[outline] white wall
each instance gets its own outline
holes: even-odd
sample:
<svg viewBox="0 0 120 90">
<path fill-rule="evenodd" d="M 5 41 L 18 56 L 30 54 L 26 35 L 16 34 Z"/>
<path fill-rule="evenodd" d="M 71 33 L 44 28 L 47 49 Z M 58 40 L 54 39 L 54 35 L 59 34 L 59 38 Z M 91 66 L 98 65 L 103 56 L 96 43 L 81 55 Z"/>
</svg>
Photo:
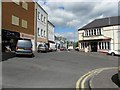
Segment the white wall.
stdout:
<svg viewBox="0 0 120 90">
<path fill-rule="evenodd" d="M 38 38 L 46 38 L 47 40 L 47 23 L 48 19 L 47 21 L 47 15 L 39 5 L 37 5 L 37 36 Z M 41 20 L 41 13 L 43 16 L 43 23 Z M 40 31 L 40 36 L 38 36 L 38 27 Z M 43 29 L 43 37 L 41 35 L 41 29 Z M 40 12 L 40 20 L 38 19 L 38 15 L 39 13 L 38 12 Z M 44 16 L 46 19 L 45 23 L 46 22 L 45 24 L 44 22 Z M 44 36 L 44 30 L 45 32 L 45 37 Z"/>
<path fill-rule="evenodd" d="M 119 38 L 120 36 L 120 31 L 118 29 L 118 24 L 117 26 L 113 26 L 105 27 L 103 29 L 103 34 L 104 36 L 112 38 L 111 39 L 111 43 L 110 41 L 111 45 L 111 49 L 114 50 L 118 50 L 120 42 Z"/>
<path fill-rule="evenodd" d="M 48 22 L 48 40 L 53 41 L 55 41 L 54 34 L 54 29 L 55 27 Z"/>
</svg>

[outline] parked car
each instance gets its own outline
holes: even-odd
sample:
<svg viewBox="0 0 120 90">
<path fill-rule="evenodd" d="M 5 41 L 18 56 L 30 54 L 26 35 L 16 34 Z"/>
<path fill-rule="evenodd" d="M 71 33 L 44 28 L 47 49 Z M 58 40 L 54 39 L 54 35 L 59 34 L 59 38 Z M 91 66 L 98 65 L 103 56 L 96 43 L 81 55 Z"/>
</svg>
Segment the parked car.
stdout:
<svg viewBox="0 0 120 90">
<path fill-rule="evenodd" d="M 61 46 L 60 51 L 66 51 L 68 50 L 64 47 L 62 47 Z"/>
<path fill-rule="evenodd" d="M 107 54 L 114 56 L 116 55 L 120 55 L 120 50 L 109 50 Z"/>
<path fill-rule="evenodd" d="M 75 50 L 78 51 L 79 51 L 79 47 L 76 47 Z"/>
<path fill-rule="evenodd" d="M 69 51 L 74 49 L 73 46 L 69 46 L 68 49 Z"/>
<path fill-rule="evenodd" d="M 40 52 L 48 52 L 49 50 L 48 45 L 44 44 L 39 44 L 37 52 L 38 50 L 38 54 Z"/>
<path fill-rule="evenodd" d="M 19 40 L 17 41 L 16 50 L 15 52 L 16 56 L 19 55 L 28 55 L 33 56 L 32 45 L 32 43 L 30 39 L 22 39 L 24 40 Z"/>
</svg>

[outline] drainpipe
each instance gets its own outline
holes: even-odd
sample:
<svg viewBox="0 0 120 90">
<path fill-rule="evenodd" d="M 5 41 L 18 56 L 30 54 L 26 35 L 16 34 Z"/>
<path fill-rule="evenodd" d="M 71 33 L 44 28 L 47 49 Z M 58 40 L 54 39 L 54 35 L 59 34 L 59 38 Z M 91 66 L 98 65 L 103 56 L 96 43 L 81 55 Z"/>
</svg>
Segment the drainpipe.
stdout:
<svg viewBox="0 0 120 90">
<path fill-rule="evenodd" d="M 114 36 L 114 25 L 113 27 L 113 51 L 115 49 L 115 45 Z"/>
<path fill-rule="evenodd" d="M 35 8 L 34 17 L 35 15 L 34 20 L 34 48 L 36 52 L 37 49 L 37 5 L 35 1 Z"/>
<path fill-rule="evenodd" d="M 48 43 L 48 13 L 46 19 L 47 19 L 46 21 L 47 27 L 46 25 L 47 30 L 46 28 L 47 32 L 46 30 L 47 34 L 47 38 L 46 43 Z"/>
</svg>

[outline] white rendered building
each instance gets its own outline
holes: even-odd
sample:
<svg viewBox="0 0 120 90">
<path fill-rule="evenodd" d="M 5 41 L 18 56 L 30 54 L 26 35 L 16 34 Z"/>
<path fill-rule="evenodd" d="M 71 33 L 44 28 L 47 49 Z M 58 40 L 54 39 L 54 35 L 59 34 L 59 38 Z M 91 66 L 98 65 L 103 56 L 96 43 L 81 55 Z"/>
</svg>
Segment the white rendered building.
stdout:
<svg viewBox="0 0 120 90">
<path fill-rule="evenodd" d="M 120 28 L 119 30 L 120 23 L 118 21 L 118 16 L 114 17 L 111 17 L 99 19 L 96 19 L 90 23 L 83 27 L 78 30 L 79 38 L 79 47 L 80 51 L 84 51 L 86 47 L 87 49 L 88 47 L 89 51 L 98 52 L 106 52 L 111 49 L 112 50 L 120 50 L 120 41 L 119 43 L 120 39 L 119 40 L 120 36 Z"/>
<path fill-rule="evenodd" d="M 37 36 L 37 46 L 41 43 L 47 43 L 48 41 L 48 21 L 47 23 L 48 19 L 48 15 L 46 11 L 38 4 L 36 6 L 37 10 L 36 8 L 37 12 L 36 14 L 38 15 L 36 15 L 37 21 L 36 20 L 37 26 L 36 25 L 37 30 L 36 32 Z"/>
<path fill-rule="evenodd" d="M 48 38 L 49 48 L 54 49 L 55 47 L 55 35 L 54 31 L 55 27 L 49 20 L 48 23 Z"/>
</svg>

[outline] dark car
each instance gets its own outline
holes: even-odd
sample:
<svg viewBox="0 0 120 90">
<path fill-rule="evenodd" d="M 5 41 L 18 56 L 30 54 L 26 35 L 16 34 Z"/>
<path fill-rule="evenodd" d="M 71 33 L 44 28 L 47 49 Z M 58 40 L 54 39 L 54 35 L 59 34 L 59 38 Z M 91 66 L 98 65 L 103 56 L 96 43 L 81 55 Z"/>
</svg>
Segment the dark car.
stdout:
<svg viewBox="0 0 120 90">
<path fill-rule="evenodd" d="M 22 40 L 18 40 L 16 47 L 16 52 L 15 50 L 16 56 L 19 55 L 28 55 L 33 56 L 32 45 L 32 43 L 30 39 L 26 39 Z"/>
<path fill-rule="evenodd" d="M 38 50 L 38 54 L 40 52 L 48 52 L 49 50 L 48 45 L 44 44 L 39 44 L 37 52 Z"/>
</svg>

